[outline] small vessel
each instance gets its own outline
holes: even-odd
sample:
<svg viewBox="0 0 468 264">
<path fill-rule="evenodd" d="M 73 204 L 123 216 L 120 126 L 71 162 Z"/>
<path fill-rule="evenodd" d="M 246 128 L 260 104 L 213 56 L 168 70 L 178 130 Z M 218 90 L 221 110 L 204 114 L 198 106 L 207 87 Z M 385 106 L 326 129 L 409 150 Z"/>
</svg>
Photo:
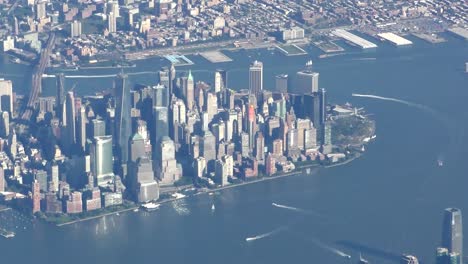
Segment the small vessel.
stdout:
<svg viewBox="0 0 468 264">
<path fill-rule="evenodd" d="M 155 203 L 151 202 L 143 204 L 140 206 L 146 211 L 153 211 L 159 209 L 160 205 L 160 204 Z"/>
<path fill-rule="evenodd" d="M 247 242 L 252 241 L 256 239 L 255 237 L 249 237 L 245 239 Z"/>
<path fill-rule="evenodd" d="M 211 209 L 213 213 L 215 210 L 215 205 L 213 203 Z"/>
<path fill-rule="evenodd" d="M 444 164 L 443 160 L 439 159 L 438 160 L 437 162 L 439 167 L 443 166 Z"/>
<path fill-rule="evenodd" d="M 361 151 L 364 152 L 365 151 L 365 147 L 364 144 L 361 148 Z"/>
<path fill-rule="evenodd" d="M 186 197 L 184 194 L 179 193 L 175 192 L 177 193 L 173 193 L 172 196 L 172 197 L 176 199 L 180 199 Z"/>
<path fill-rule="evenodd" d="M 0 229 L 0 235 L 6 238 L 13 238 L 15 235 L 15 233 L 11 231 L 3 230 L 5 229 Z"/>
<path fill-rule="evenodd" d="M 134 212 L 138 212 L 139 210 L 140 209 L 136 208 L 132 211 Z"/>
<path fill-rule="evenodd" d="M 306 171 L 307 174 L 310 174 L 311 171 L 310 168 L 307 168 Z"/>
</svg>

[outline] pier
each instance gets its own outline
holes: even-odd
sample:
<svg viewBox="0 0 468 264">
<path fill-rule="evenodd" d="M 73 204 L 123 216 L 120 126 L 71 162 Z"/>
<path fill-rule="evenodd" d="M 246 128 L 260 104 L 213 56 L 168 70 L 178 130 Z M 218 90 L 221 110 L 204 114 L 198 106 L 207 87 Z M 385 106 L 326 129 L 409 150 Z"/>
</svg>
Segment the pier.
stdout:
<svg viewBox="0 0 468 264">
<path fill-rule="evenodd" d="M 459 27 L 453 27 L 455 28 L 448 29 L 448 33 L 449 32 L 456 36 L 463 38 L 464 40 L 468 40 L 468 29 L 463 28 Z"/>
<path fill-rule="evenodd" d="M 366 49 L 377 48 L 377 45 L 360 37 L 345 30 L 341 29 L 337 29 L 332 32 L 335 36 L 342 38 L 356 46 L 361 47 L 359 48 Z"/>
<path fill-rule="evenodd" d="M 377 35 L 378 37 L 391 43 L 396 46 L 401 46 L 410 45 L 414 44 L 411 41 L 404 38 L 400 36 L 390 32 L 385 32 L 387 33 L 381 33 Z"/>
<path fill-rule="evenodd" d="M 231 62 L 232 60 L 231 58 L 219 51 L 206 51 L 208 52 L 204 52 L 200 53 L 200 57 L 201 56 L 210 62 L 213 63 Z"/>
</svg>

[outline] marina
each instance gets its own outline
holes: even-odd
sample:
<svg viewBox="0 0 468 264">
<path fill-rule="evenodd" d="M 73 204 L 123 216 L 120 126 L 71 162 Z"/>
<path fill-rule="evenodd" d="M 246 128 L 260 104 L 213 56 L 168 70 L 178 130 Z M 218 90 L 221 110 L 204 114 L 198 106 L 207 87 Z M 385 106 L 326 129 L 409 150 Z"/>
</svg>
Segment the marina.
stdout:
<svg viewBox="0 0 468 264">
<path fill-rule="evenodd" d="M 334 35 L 343 39 L 355 46 L 357 46 L 363 49 L 366 49 L 377 48 L 377 45 L 360 37 L 345 30 L 341 29 L 337 29 L 332 32 Z"/>
<path fill-rule="evenodd" d="M 220 51 L 206 51 L 208 52 L 204 52 L 200 53 L 200 57 L 201 56 L 210 62 L 213 63 L 231 62 L 232 60 L 232 59 L 224 54 Z"/>
<path fill-rule="evenodd" d="M 414 44 L 411 41 L 404 38 L 400 36 L 390 32 L 385 32 L 387 33 L 381 33 L 377 35 L 380 38 L 391 43 L 396 46 L 401 46 L 410 45 Z"/>
</svg>

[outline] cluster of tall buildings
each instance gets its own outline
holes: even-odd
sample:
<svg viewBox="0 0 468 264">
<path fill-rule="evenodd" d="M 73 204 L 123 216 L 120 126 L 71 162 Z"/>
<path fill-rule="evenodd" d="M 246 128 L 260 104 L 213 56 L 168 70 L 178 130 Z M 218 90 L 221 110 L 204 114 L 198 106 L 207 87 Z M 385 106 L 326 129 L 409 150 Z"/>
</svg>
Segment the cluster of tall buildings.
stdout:
<svg viewBox="0 0 468 264">
<path fill-rule="evenodd" d="M 39 97 L 33 129 L 40 131 L 34 145 L 17 138 L 17 130 L 7 122 L 0 122 L 0 132 L 5 139 L 4 152 L 9 162 L 4 171 L 13 184 L 29 186 L 33 212 L 56 213 L 60 212 L 73 213 L 119 204 L 125 199 L 141 202 L 157 200 L 161 189 L 172 186 L 184 177 L 190 177 L 199 184 L 208 186 L 229 184 L 235 181 L 294 169 L 294 161 L 323 159 L 332 149 L 330 121 L 328 117 L 325 90 L 318 88 L 318 73 L 304 78 L 304 71 L 297 72 L 297 82 L 285 91 L 264 88 L 262 62 L 254 61 L 249 69 L 249 89 L 237 92 L 229 88 L 227 70 L 215 70 L 212 83 L 197 81 L 191 72 L 178 73 L 174 66 L 162 68 L 157 74 L 158 82 L 154 85 L 133 85 L 126 74 L 121 73 L 116 76 L 112 92 L 89 96 L 78 96 L 73 89 L 66 91 L 67 79 L 63 74 L 57 75 L 57 88 L 56 97 Z M 8 112 L 0 118 L 8 120 Z"/>
</svg>

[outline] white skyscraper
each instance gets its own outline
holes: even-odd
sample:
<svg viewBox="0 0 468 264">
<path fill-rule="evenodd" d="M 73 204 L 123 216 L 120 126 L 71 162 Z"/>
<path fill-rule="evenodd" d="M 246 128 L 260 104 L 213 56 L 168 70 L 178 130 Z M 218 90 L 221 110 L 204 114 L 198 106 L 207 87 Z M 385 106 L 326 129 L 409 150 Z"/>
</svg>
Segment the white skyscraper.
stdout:
<svg viewBox="0 0 468 264">
<path fill-rule="evenodd" d="M 116 16 L 113 12 L 110 12 L 108 15 L 108 32 L 111 33 L 115 32 L 117 31 Z"/>
<path fill-rule="evenodd" d="M 70 34 L 72 38 L 79 37 L 81 36 L 82 32 L 81 22 L 77 20 L 76 20 L 71 23 L 71 27 Z"/>
</svg>

